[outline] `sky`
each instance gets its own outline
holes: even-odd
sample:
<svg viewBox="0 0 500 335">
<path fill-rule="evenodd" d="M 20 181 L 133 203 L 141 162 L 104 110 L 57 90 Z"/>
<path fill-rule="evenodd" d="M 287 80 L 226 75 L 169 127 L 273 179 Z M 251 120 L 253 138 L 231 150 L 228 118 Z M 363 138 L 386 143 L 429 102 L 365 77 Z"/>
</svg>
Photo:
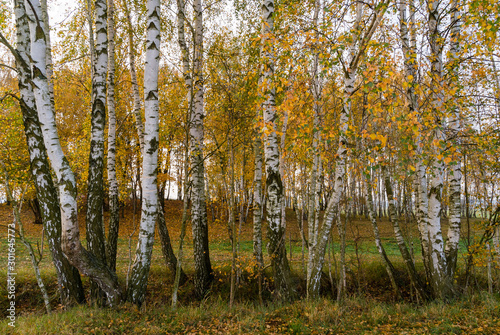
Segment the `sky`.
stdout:
<svg viewBox="0 0 500 335">
<path fill-rule="evenodd" d="M 77 6 L 75 1 L 67 0 L 48 0 L 49 21 L 51 28 L 51 41 L 56 42 L 58 38 L 56 34 L 57 30 L 64 21 L 68 19 L 75 10 Z"/>
</svg>

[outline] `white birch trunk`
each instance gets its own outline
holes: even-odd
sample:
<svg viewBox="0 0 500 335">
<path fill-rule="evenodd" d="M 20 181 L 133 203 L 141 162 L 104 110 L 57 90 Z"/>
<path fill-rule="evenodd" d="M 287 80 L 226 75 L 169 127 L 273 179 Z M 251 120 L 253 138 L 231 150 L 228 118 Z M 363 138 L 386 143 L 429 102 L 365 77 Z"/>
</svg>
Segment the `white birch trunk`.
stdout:
<svg viewBox="0 0 500 335">
<path fill-rule="evenodd" d="M 188 116 L 192 115 L 191 114 L 192 106 L 192 93 L 193 95 L 192 75 L 190 65 L 190 58 L 189 49 L 186 42 L 185 35 L 185 23 L 186 18 L 185 5 L 185 0 L 177 0 L 177 5 L 178 9 L 177 18 L 178 43 L 180 47 L 182 55 L 181 57 L 182 67 L 182 71 L 187 92 L 188 110 Z"/>
<path fill-rule="evenodd" d="M 445 167 L 442 159 L 438 157 L 442 154 L 441 144 L 434 145 L 434 160 L 431 167 L 431 172 L 432 178 L 428 195 L 428 226 L 431 275 L 431 285 L 433 289 L 434 296 L 438 298 L 443 298 L 448 295 L 451 288 L 446 273 L 446 261 L 444 253 L 444 243 L 443 239 L 440 219 L 441 205 L 441 199 L 444 179 Z M 443 44 L 439 24 L 440 13 L 439 8 L 439 2 L 435 0 L 430 0 L 428 3 L 429 17 L 428 21 L 429 33 L 431 72 L 432 88 L 431 99 L 433 116 L 436 120 L 436 126 L 434 130 L 434 139 L 442 143 L 446 140 L 444 134 L 443 130 L 445 119 L 439 115 L 443 114 L 442 71 L 443 65 L 442 54 Z"/>
<path fill-rule="evenodd" d="M 48 13 L 47 0 L 41 0 L 42 15 L 42 19 L 44 26 L 44 30 L 46 34 L 46 55 L 47 73 L 47 77 L 49 84 L 49 89 L 52 108 L 55 108 L 54 95 L 53 67 L 53 63 L 52 59 L 51 50 L 50 27 Z"/>
<path fill-rule="evenodd" d="M 127 295 L 128 300 L 140 306 L 144 302 L 151 262 L 152 249 L 154 240 L 155 224 L 157 218 L 158 204 L 157 173 L 159 138 L 159 112 L 158 85 L 160 54 L 160 0 L 147 0 L 147 23 L 146 52 L 144 88 L 145 122 L 143 162 L 142 167 L 142 181 L 143 195 L 141 220 L 137 248 L 129 284 Z"/>
<path fill-rule="evenodd" d="M 44 228 L 47 233 L 47 238 L 50 248 L 53 262 L 56 269 L 62 306 L 68 306 L 76 303 L 80 303 L 85 300 L 82 283 L 77 269 L 70 264 L 64 255 L 61 248 L 61 218 L 58 203 L 53 199 L 57 199 L 57 191 L 53 182 L 43 140 L 42 131 L 40 127 L 33 90 L 30 85 L 32 78 L 30 64 L 30 33 L 25 5 L 23 0 L 16 0 L 14 10 L 16 17 L 17 41 L 17 51 L 19 58 L 16 63 L 19 74 L 20 105 L 23 116 L 23 120 L 28 149 L 29 150 L 31 171 L 36 190 L 36 194 L 40 204 L 40 211 Z"/>
<path fill-rule="evenodd" d="M 253 217 L 253 254 L 260 269 L 264 266 L 262 248 L 262 217 L 261 213 L 262 209 L 262 146 L 261 133 L 258 129 L 255 133 L 254 148 L 255 161 L 254 166 L 254 182 Z"/>
<path fill-rule="evenodd" d="M 416 113 L 421 120 L 418 98 L 415 89 L 417 78 L 417 61 L 414 19 L 415 12 L 414 7 L 413 0 L 409 0 L 410 4 L 409 6 L 410 14 L 409 21 L 407 16 L 408 6 L 407 1 L 402 1 L 399 5 L 399 11 L 400 31 L 402 43 L 406 81 L 408 82 L 407 94 L 407 98 L 409 102 L 409 113 Z M 421 243 L 422 243 L 422 255 L 426 272 L 429 276 L 430 273 L 429 264 L 429 255 L 428 220 L 428 206 L 427 185 L 426 168 L 423 162 L 422 153 L 422 148 L 423 144 L 419 133 L 416 140 L 417 161 L 416 164 L 416 175 L 417 203 L 417 217 Z"/>
<path fill-rule="evenodd" d="M 89 32 L 89 42 L 90 64 L 91 76 L 92 80 L 94 78 L 95 54 L 95 48 L 94 33 L 93 24 L 92 5 L 91 0 L 86 0 L 86 7 L 87 21 Z M 91 106 L 93 103 L 93 95 L 92 93 L 91 100 Z"/>
<path fill-rule="evenodd" d="M 253 201 L 253 253 L 256 263 L 256 270 L 258 277 L 258 281 L 259 299 L 261 303 L 263 302 L 262 295 L 262 272 L 264 267 L 264 263 L 262 247 L 262 143 L 261 132 L 259 129 L 255 129 L 254 134 L 255 134 L 254 145 L 254 178 Z M 256 119 L 259 119 L 258 115 Z"/>
<path fill-rule="evenodd" d="M 107 268 L 105 264 L 98 260 L 81 245 L 77 216 L 76 183 L 74 175 L 62 150 L 57 131 L 54 114 L 51 107 L 49 87 L 46 75 L 46 50 L 44 29 L 37 18 L 41 18 L 41 8 L 38 0 L 30 0 L 30 6 L 32 10 L 27 12 L 32 23 L 31 30 L 31 56 L 33 63 L 33 83 L 36 103 L 46 149 L 57 178 L 59 187 L 59 199 L 61 212 L 62 230 L 62 249 L 69 261 L 79 270 L 96 281 L 106 294 L 109 305 L 115 305 L 121 301 L 121 292 L 115 275 Z"/>
<path fill-rule="evenodd" d="M 193 93 L 192 98 L 193 108 L 191 112 L 190 125 L 190 138 L 191 160 L 192 182 L 193 187 L 192 192 L 192 198 L 191 215 L 193 238 L 195 266 L 195 288 L 198 296 L 203 297 L 206 293 L 213 278 L 211 264 L 209 255 L 207 218 L 205 196 L 205 179 L 203 149 L 204 145 L 204 89 L 203 66 L 203 9 L 201 0 L 195 0 L 193 4 L 195 19 L 194 44 L 193 69 Z"/>
<path fill-rule="evenodd" d="M 361 20 L 361 3 L 357 4 L 356 15 L 356 22 L 353 28 L 353 33 L 356 37 L 350 48 L 349 62 L 345 69 L 343 107 L 340 113 L 339 128 L 339 145 L 337 151 L 337 157 L 335 171 L 333 191 L 326 209 L 322 226 L 318 236 L 310 273 L 308 278 L 307 295 L 308 299 L 314 299 L 319 297 L 320 282 L 326 249 L 333 222 L 339 216 L 338 207 L 343 193 L 344 185 L 346 160 L 347 156 L 347 133 L 350 114 L 351 114 L 351 97 L 355 89 L 354 85 L 356 80 L 356 72 L 367 45 L 383 17 L 387 9 L 388 2 L 381 3 L 367 28 L 363 37 L 359 42 L 359 46 L 356 48 L 358 38 L 360 33 L 358 28 Z M 343 232 L 343 225 L 338 219 L 338 225 L 339 231 Z"/>
<path fill-rule="evenodd" d="M 285 191 L 285 183 L 283 179 L 285 174 L 285 163 L 284 165 L 286 136 L 288 124 L 288 113 L 285 109 L 284 113 L 284 117 L 281 134 L 280 145 L 280 164 L 279 162 L 280 170 L 280 174 L 282 177 L 283 188 Z M 284 201 L 282 201 L 281 220 L 281 224 L 284 230 L 286 230 L 286 196 L 283 192 Z"/>
<path fill-rule="evenodd" d="M 140 95 L 135 62 L 134 37 L 134 32 L 130 12 L 126 0 L 123 1 L 127 23 L 128 42 L 129 46 L 128 50 L 128 54 L 130 69 L 131 81 L 133 96 L 133 109 L 135 120 L 136 127 L 140 146 L 141 154 L 143 154 L 144 150 L 144 127 L 142 119 L 141 110 L 141 99 Z"/>
<path fill-rule="evenodd" d="M 159 142 L 159 112 L 158 89 L 160 37 L 160 0 L 147 0 L 147 26 L 145 76 L 144 80 L 145 120 L 144 145 L 141 181 L 143 196 L 140 229 L 135 258 L 126 299 L 140 306 L 144 302 L 151 260 L 152 249 L 154 238 L 154 231 L 158 208 L 157 171 L 158 148 Z"/>
<path fill-rule="evenodd" d="M 452 161 L 449 167 L 451 170 L 449 185 L 449 225 L 445 250 L 447 271 L 447 276 L 452 280 L 454 276 L 456 267 L 459 241 L 461 228 L 461 183 L 462 179 L 461 168 L 461 154 L 459 148 L 458 136 L 460 131 L 460 113 L 458 105 L 453 105 L 449 125 L 451 133 L 453 146 L 455 147 Z M 453 67 L 451 73 L 450 87 L 458 85 L 459 75 L 459 69 L 460 35 L 461 24 L 460 23 L 460 11 L 458 5 L 458 0 L 452 1 L 451 20 L 453 24 L 451 31 L 450 61 Z M 454 99 L 456 96 L 450 96 L 449 99 Z"/>
<path fill-rule="evenodd" d="M 86 223 L 86 232 L 88 249 L 98 258 L 106 264 L 106 247 L 103 216 L 104 188 L 104 147 L 106 111 L 106 76 L 108 64 L 107 45 L 107 7 L 106 0 L 95 0 L 95 6 L 96 14 L 95 23 L 96 27 L 95 62 L 93 63 L 92 94 L 91 137 L 89 160 Z M 92 298 L 98 298 L 98 283 L 92 283 L 91 288 L 91 292 Z M 95 49 L 92 45 L 90 49 Z"/>
<path fill-rule="evenodd" d="M 262 24 L 261 32 L 262 36 L 261 47 L 261 58 L 264 60 L 261 68 L 261 75 L 265 101 L 262 105 L 264 125 L 264 151 L 266 175 L 267 217 L 269 242 L 268 251 L 271 261 L 277 293 L 280 299 L 285 300 L 289 300 L 294 295 L 290 280 L 290 271 L 286 254 L 285 243 L 285 232 L 281 222 L 281 214 L 284 191 L 279 167 L 280 159 L 280 151 L 276 126 L 275 90 L 273 82 L 274 68 L 274 57 L 271 37 L 274 32 L 274 13 L 275 9 L 273 0 L 264 0 L 261 2 Z"/>
<path fill-rule="evenodd" d="M 308 230 L 309 242 L 308 257 L 307 280 L 309 283 L 311 274 L 316 244 L 318 236 L 319 216 L 319 199 L 321 187 L 318 182 L 318 174 L 320 166 L 320 155 L 319 144 L 321 140 L 321 135 L 320 122 L 322 89 L 319 76 L 319 51 L 315 51 L 313 56 L 312 81 L 312 94 L 314 98 L 314 102 L 313 109 L 314 113 L 313 124 L 313 136 L 312 143 L 313 159 L 310 180 L 308 212 Z M 316 38 L 318 38 L 319 32 L 319 15 L 321 4 L 321 0 L 316 0 L 315 5 L 313 21 L 313 25 L 317 31 Z"/>
<path fill-rule="evenodd" d="M 114 0 L 108 0 L 108 73 L 107 96 L 108 120 L 108 139 L 107 162 L 107 171 L 109 187 L 109 202 L 110 210 L 109 228 L 107 248 L 107 259 L 110 269 L 114 271 L 116 267 L 117 246 L 119 223 L 119 193 L 116 172 L 116 122 L 115 99 L 115 31 L 114 8 Z"/>
</svg>

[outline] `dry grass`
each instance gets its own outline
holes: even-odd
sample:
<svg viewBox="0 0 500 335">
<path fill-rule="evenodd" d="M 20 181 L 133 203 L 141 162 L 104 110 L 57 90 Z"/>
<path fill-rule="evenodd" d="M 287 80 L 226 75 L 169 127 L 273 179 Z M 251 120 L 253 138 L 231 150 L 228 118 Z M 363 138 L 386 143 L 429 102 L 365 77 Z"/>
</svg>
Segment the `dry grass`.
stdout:
<svg viewBox="0 0 500 335">
<path fill-rule="evenodd" d="M 209 224 L 212 263 L 215 277 L 210 293 L 204 301 L 197 301 L 194 296 L 193 283 L 189 282 L 180 289 L 180 308 L 175 312 L 169 311 L 173 278 L 166 268 L 159 244 L 154 247 L 147 295 L 144 307 L 139 311 L 127 304 L 113 310 L 82 306 L 64 312 L 58 304 L 55 274 L 45 243 L 45 256 L 41 264 L 42 275 L 50 293 L 55 314 L 49 316 L 45 315 L 41 298 L 25 248 L 18 242 L 17 261 L 17 289 L 16 302 L 18 306 L 17 334 L 73 334 L 104 333 L 108 334 L 135 333 L 155 334 L 162 333 L 210 333 L 217 334 L 260 333 L 320 334 L 333 333 L 371 333 L 375 334 L 394 333 L 495 333 L 499 328 L 499 296 L 472 295 L 450 304 L 434 303 L 423 305 L 415 305 L 392 233 L 392 226 L 386 221 L 380 222 L 381 235 L 389 255 L 398 269 L 398 279 L 405 297 L 404 301 L 396 301 L 374 245 L 371 224 L 365 220 L 353 220 L 349 226 L 347 257 L 348 266 L 349 298 L 341 304 L 334 302 L 335 284 L 329 281 L 328 270 L 335 278 L 336 251 L 328 258 L 322 288 L 323 300 L 316 302 L 299 301 L 286 305 L 273 303 L 271 272 L 267 273 L 264 288 L 265 306 L 258 305 L 256 280 L 252 260 L 252 226 L 250 222 L 241 226 L 239 264 L 241 271 L 236 308 L 228 308 L 230 263 L 231 254 L 226 223 L 221 219 Z M 298 292 L 303 295 L 305 290 L 300 235 L 295 216 L 290 210 L 287 214 L 287 246 Z M 139 221 L 139 212 L 134 215 L 129 205 L 122 214 L 116 273 L 124 286 L 128 262 L 128 238 Z M 180 232 L 181 203 L 177 201 L 166 201 L 166 221 L 176 251 Z M 42 227 L 34 224 L 31 212 L 25 207 L 22 213 L 26 234 L 34 244 L 41 239 Z M 193 273 L 191 229 L 187 229 L 184 267 L 188 275 Z M 11 208 L 0 204 L 0 225 L 12 221 Z M 0 264 L 5 264 L 6 252 L 5 234 L 0 236 Z M 417 236 L 416 227 L 403 224 L 407 236 Z M 84 211 L 80 211 L 81 236 L 85 236 Z M 0 333 L 13 332 L 4 320 L 0 325 Z M 6 299 L 0 299 L 1 316 L 5 316 L 7 304 Z M 0 282 L 5 283 L 6 271 L 4 265 L 0 269 Z M 6 296 L 4 283 L 0 288 L 0 296 Z M 132 241 L 132 253 L 135 247 L 137 232 Z M 333 251 L 339 250 L 334 236 Z M 84 285 L 88 286 L 88 278 L 83 278 Z"/>
</svg>

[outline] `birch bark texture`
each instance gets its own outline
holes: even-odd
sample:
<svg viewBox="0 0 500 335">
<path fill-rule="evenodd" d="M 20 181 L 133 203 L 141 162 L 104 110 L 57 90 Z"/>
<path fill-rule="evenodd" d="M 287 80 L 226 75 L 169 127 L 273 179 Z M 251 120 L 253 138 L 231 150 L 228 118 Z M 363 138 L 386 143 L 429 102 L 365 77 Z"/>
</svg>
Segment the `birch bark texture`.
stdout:
<svg viewBox="0 0 500 335">
<path fill-rule="evenodd" d="M 133 96 L 133 108 L 135 120 L 135 123 L 139 139 L 141 154 L 144 152 L 144 127 L 142 119 L 141 110 L 141 101 L 138 82 L 135 61 L 134 37 L 134 33 L 130 11 L 127 4 L 126 0 L 123 1 L 127 25 L 128 43 L 128 54 L 130 69 L 131 80 Z"/>
<path fill-rule="evenodd" d="M 108 0 L 108 72 L 107 95 L 106 99 L 108 114 L 108 139 L 107 162 L 107 169 L 109 188 L 109 228 L 107 246 L 107 261 L 109 266 L 112 271 L 116 271 L 117 246 L 119 227 L 119 192 L 116 171 L 116 131 L 115 88 L 115 31 L 114 8 L 114 0 Z"/>
<path fill-rule="evenodd" d="M 106 0 L 95 0 L 95 11 L 96 15 L 95 22 L 96 29 L 95 48 L 95 58 L 93 66 L 92 89 L 91 135 L 87 188 L 86 233 L 88 249 L 102 262 L 106 264 L 106 246 L 103 217 L 104 187 L 104 149 L 106 110 L 106 77 L 108 65 L 107 15 L 107 5 Z M 93 282 L 91 285 L 91 294 L 92 298 L 98 298 L 98 284 Z M 92 45 L 90 49 L 94 49 Z"/>
<path fill-rule="evenodd" d="M 259 299 L 262 303 L 262 274 L 264 266 L 264 263 L 262 243 L 262 175 L 263 177 L 262 169 L 263 165 L 262 148 L 262 132 L 258 125 L 254 129 L 254 178 L 253 185 L 254 183 L 253 198 L 253 256 L 256 263 L 255 267 L 258 275 L 258 281 Z M 257 120 L 261 120 L 260 112 L 261 111 L 257 110 Z"/>
<path fill-rule="evenodd" d="M 30 22 L 31 44 L 31 56 L 32 60 L 34 93 L 40 124 L 47 153 L 57 178 L 59 190 L 59 203 L 61 212 L 62 234 L 62 249 L 68 260 L 81 272 L 96 281 L 101 289 L 105 292 L 108 304 L 112 306 L 118 304 L 121 300 L 121 291 L 115 274 L 108 269 L 106 265 L 83 247 L 80 240 L 80 235 L 77 217 L 76 184 L 74 175 L 62 150 L 55 122 L 55 116 L 51 107 L 49 88 L 46 73 L 46 54 L 45 33 L 41 19 L 41 8 L 39 0 L 31 0 L 28 14 Z"/>
<path fill-rule="evenodd" d="M 430 257 L 431 285 L 433 292 L 435 298 L 444 298 L 450 295 L 452 290 L 451 282 L 446 274 L 446 261 L 444 251 L 444 244 L 440 218 L 440 214 L 442 209 L 441 202 L 444 179 L 445 167 L 443 160 L 438 157 L 442 156 L 443 144 L 446 140 L 443 129 L 445 126 L 446 121 L 444 117 L 444 98 L 442 90 L 443 84 L 443 37 L 440 30 L 440 22 L 442 15 L 441 9 L 439 8 L 440 2 L 436 0 L 431 0 L 427 2 L 428 12 L 428 35 L 430 50 L 431 50 L 430 57 L 431 68 L 430 72 L 432 85 L 431 100 L 431 111 L 436 125 L 433 131 L 434 139 L 434 159 L 431 165 L 431 173 L 432 177 L 428 194 L 428 226 Z"/>
<path fill-rule="evenodd" d="M 454 277 L 456 268 L 461 227 L 461 183 L 462 179 L 461 166 L 461 158 L 459 137 L 459 133 L 461 129 L 460 122 L 460 110 L 458 104 L 452 104 L 449 125 L 450 132 L 449 136 L 455 150 L 451 161 L 449 167 L 451 171 L 449 183 L 449 226 L 447 236 L 447 242 L 445 247 L 446 265 L 447 276 L 452 281 Z M 459 86 L 459 64 L 460 42 L 461 16 L 458 1 L 454 0 L 452 6 L 450 15 L 452 24 L 451 31 L 450 60 L 451 74 L 448 87 Z M 448 98 L 452 101 L 458 97 L 454 94 Z"/>
<path fill-rule="evenodd" d="M 28 20 L 24 0 L 14 0 L 14 12 L 16 17 L 17 47 L 18 58 L 16 64 L 19 74 L 20 106 L 22 114 L 30 160 L 30 166 L 38 200 L 40 204 L 40 209 L 42 220 L 51 252 L 52 259 L 56 270 L 61 303 L 64 307 L 84 302 L 85 297 L 79 271 L 70 264 L 64 255 L 61 248 L 61 215 L 57 201 L 58 195 L 52 177 L 37 113 L 34 94 L 30 84 L 32 78 L 30 64 L 30 34 Z"/>
<path fill-rule="evenodd" d="M 286 254 L 285 241 L 285 230 L 281 222 L 281 214 L 284 191 L 279 167 L 280 159 L 279 147 L 276 121 L 277 117 L 275 104 L 274 73 L 274 60 L 272 36 L 274 32 L 274 13 L 275 9 L 273 0 L 263 0 L 261 4 L 262 24 L 261 32 L 262 36 L 261 53 L 262 62 L 261 71 L 261 84 L 265 93 L 265 100 L 262 104 L 264 126 L 263 130 L 264 136 L 264 149 L 266 180 L 266 202 L 267 207 L 266 218 L 268 226 L 268 236 L 269 240 L 268 251 L 270 257 L 277 294 L 281 300 L 289 300 L 293 298 L 294 294 L 291 284 L 290 270 Z"/>
<path fill-rule="evenodd" d="M 399 2 L 399 9 L 400 33 L 401 37 L 404 60 L 405 75 L 408 86 L 406 93 L 409 104 L 409 114 L 416 114 L 420 122 L 422 118 L 418 101 L 418 96 L 415 89 L 417 81 L 417 62 L 416 45 L 414 21 L 415 10 L 413 0 Z M 418 227 L 420 235 L 423 262 L 426 273 L 430 277 L 429 254 L 428 217 L 428 207 L 427 184 L 426 167 L 423 161 L 422 154 L 422 141 L 420 132 L 416 139 L 417 160 L 416 165 L 416 182 L 417 198 L 416 202 Z M 408 9 L 410 15 L 408 16 Z"/>
<path fill-rule="evenodd" d="M 315 45 L 316 49 L 313 54 L 312 79 L 312 83 L 311 87 L 314 100 L 313 109 L 314 113 L 313 124 L 313 137 L 312 141 L 313 161 L 311 171 L 309 189 L 308 220 L 308 232 L 310 248 L 308 255 L 307 279 L 310 280 L 311 267 L 313 263 L 312 260 L 318 236 L 319 222 L 319 202 L 321 186 L 318 182 L 321 162 L 319 144 L 321 140 L 321 107 L 322 89 L 319 74 L 319 48 Z M 319 15 L 321 4 L 321 0 L 316 0 L 313 19 L 313 24 L 316 31 L 316 39 L 318 39 L 319 31 Z"/>
<path fill-rule="evenodd" d="M 144 92 L 145 119 L 144 136 L 144 147 L 142 167 L 142 184 L 143 192 L 141 222 L 136 252 L 127 293 L 127 300 L 139 306 L 144 302 L 151 262 L 152 249 L 154 240 L 155 224 L 157 217 L 158 209 L 157 168 L 159 140 L 159 110 L 158 85 L 160 54 L 160 0 L 147 0 L 147 27 L 146 46 Z"/>
<path fill-rule="evenodd" d="M 209 255 L 208 230 L 205 194 L 205 175 L 203 151 L 204 145 L 204 90 L 203 67 L 203 9 L 201 0 L 194 0 L 193 5 L 193 9 L 195 18 L 194 37 L 193 70 L 193 89 L 192 100 L 193 108 L 191 112 L 190 123 L 190 137 L 192 193 L 191 217 L 193 238 L 194 257 L 195 265 L 195 276 L 194 280 L 196 293 L 200 298 L 204 297 L 213 278 L 212 269 Z"/>
<path fill-rule="evenodd" d="M 255 158 L 254 165 L 254 183 L 253 206 L 253 254 L 260 271 L 264 265 L 262 247 L 262 174 L 262 134 L 259 128 L 255 130 L 254 151 Z"/>
</svg>

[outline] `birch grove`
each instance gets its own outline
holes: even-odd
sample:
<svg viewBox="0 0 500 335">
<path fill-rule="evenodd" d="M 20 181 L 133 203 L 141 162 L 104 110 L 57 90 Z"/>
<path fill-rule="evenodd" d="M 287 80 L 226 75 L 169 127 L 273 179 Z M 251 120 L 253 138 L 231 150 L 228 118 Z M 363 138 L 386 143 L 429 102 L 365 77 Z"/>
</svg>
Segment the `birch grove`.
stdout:
<svg viewBox="0 0 500 335">
<path fill-rule="evenodd" d="M 45 264 L 42 256 L 45 241 L 50 249 L 50 270 L 36 273 L 48 294 L 42 295 L 47 312 L 55 309 L 55 295 L 65 308 L 88 301 L 91 305 L 115 307 L 127 301 L 146 310 L 160 299 L 172 299 L 172 310 L 195 300 L 205 307 L 217 299 L 227 302 L 232 310 L 247 302 L 295 304 L 298 299 L 316 300 L 330 296 L 341 305 L 353 296 L 382 296 L 391 301 L 421 304 L 436 300 L 446 303 L 481 290 L 493 293 L 500 287 L 500 183 L 498 130 L 500 107 L 498 4 L 490 0 L 481 2 L 452 0 L 351 2 L 326 0 L 292 1 L 177 1 L 162 5 L 159 0 L 138 1 L 88 0 L 68 5 L 67 17 L 61 19 L 56 4 L 42 0 L 13 0 L 11 4 L 1 2 L 0 27 L 0 144 L 0 160 L 5 166 L 5 177 L 0 177 L 0 200 L 15 208 L 17 197 L 33 205 L 19 216 L 31 226 L 17 238 L 40 237 L 40 245 L 29 250 L 34 264 Z"/>
</svg>

